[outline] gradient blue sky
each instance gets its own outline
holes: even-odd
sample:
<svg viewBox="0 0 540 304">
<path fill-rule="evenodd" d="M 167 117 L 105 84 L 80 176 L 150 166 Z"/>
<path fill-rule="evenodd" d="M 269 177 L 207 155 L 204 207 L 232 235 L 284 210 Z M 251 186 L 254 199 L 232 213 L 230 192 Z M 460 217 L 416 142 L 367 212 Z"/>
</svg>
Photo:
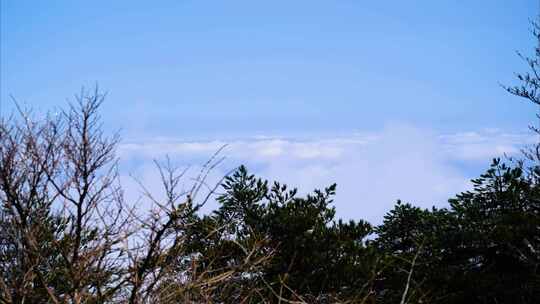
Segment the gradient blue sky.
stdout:
<svg viewBox="0 0 540 304">
<path fill-rule="evenodd" d="M 10 93 L 21 101 L 45 107 L 60 105 L 83 85 L 91 86 L 96 82 L 110 93 L 105 116 L 130 134 L 211 135 L 218 130 L 225 134 L 336 131 L 379 128 L 388 122 L 400 121 L 442 130 L 450 130 L 489 127 L 522 128 L 531 118 L 531 108 L 504 94 L 498 83 L 513 83 L 513 72 L 524 70 L 524 66 L 515 55 L 515 50 L 532 51 L 529 21 L 538 12 L 537 0 L 491 1 L 269 1 L 195 1 L 52 1 L 1 0 L 1 97 L 4 102 Z"/>
<path fill-rule="evenodd" d="M 123 138 L 132 143 L 163 137 L 174 143 L 205 141 L 198 149 L 188 151 L 189 157 L 178 147 L 154 146 L 189 159 L 198 151 L 211 154 L 215 140 L 234 141 L 257 156 L 255 160 L 239 152 L 244 148 L 232 148 L 232 160 L 246 162 L 270 178 L 288 178 L 301 186 L 317 186 L 321 183 L 356 178 L 354 174 L 343 169 L 348 166 L 360 170 L 388 170 L 381 179 L 394 176 L 393 169 L 373 167 L 370 161 L 395 164 L 394 170 L 441 170 L 440 176 L 422 175 L 407 178 L 436 180 L 437 195 L 420 198 L 429 204 L 463 188 L 462 181 L 479 174 L 492 156 L 516 151 L 519 144 L 528 140 L 521 134 L 534 118 L 535 107 L 506 94 L 499 84 L 515 84 L 514 73 L 527 70 L 515 52 L 531 53 L 534 47 L 529 21 L 539 12 L 538 0 L 458 1 L 261 1 L 37 1 L 1 0 L 0 96 L 4 113 L 12 109 L 9 94 L 24 104 L 43 110 L 65 106 L 66 100 L 84 86 L 92 87 L 96 82 L 109 94 L 102 113 L 108 129 L 122 129 Z M 412 167 L 398 167 L 407 158 L 381 158 L 390 149 L 408 152 L 416 161 Z M 136 163 L 144 159 L 139 150 L 127 158 Z M 310 176 L 308 183 L 298 172 L 320 173 L 323 177 Z M 280 142 L 261 140 L 261 136 L 287 138 Z M 399 146 L 388 144 L 389 138 L 401 142 Z M 315 154 L 293 153 L 306 150 L 317 150 Z M 277 162 L 294 164 L 275 169 Z M 305 166 L 292 173 L 290 166 Z M 416 199 L 413 191 L 406 195 L 412 200 Z M 143 155 L 160 155 L 161 150 Z M 400 190 L 416 189 L 412 184 Z M 391 194 L 387 203 L 398 197 Z M 365 180 L 376 179 L 366 174 Z"/>
</svg>

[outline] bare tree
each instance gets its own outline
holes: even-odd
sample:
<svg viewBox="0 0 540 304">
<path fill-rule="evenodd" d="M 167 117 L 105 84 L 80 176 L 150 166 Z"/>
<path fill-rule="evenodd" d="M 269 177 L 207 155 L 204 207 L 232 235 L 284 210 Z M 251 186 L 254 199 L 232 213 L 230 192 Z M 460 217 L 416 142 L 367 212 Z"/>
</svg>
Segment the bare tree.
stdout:
<svg viewBox="0 0 540 304">
<path fill-rule="evenodd" d="M 3 284 L 5 297 L 10 298 L 9 294 L 15 294 L 17 298 L 5 302 L 25 300 L 28 288 L 35 290 L 37 284 L 47 292 L 48 301 L 56 303 L 83 303 L 92 299 L 99 302 L 114 298 L 123 277 L 122 255 L 118 255 L 121 239 L 125 237 L 129 222 L 124 209 L 114 153 L 118 140 L 118 136 L 108 137 L 104 136 L 97 111 L 105 97 L 96 90 L 92 93 L 83 91 L 76 98 L 76 102 L 69 109 L 54 116 L 49 115 L 39 121 L 28 111 L 19 108 L 19 118 L 2 119 L 0 130 L 1 134 L 0 159 L 0 185 L 4 220 L 13 228 L 6 248 L 16 248 L 21 269 L 28 275 Z M 43 246 L 56 255 L 53 260 Z M 55 224 L 50 227 L 43 227 L 55 220 Z"/>
<path fill-rule="evenodd" d="M 220 183 L 210 186 L 206 181 L 209 174 L 222 160 L 219 156 L 220 150 L 205 164 L 187 191 L 180 191 L 180 181 L 185 177 L 186 171 L 173 166 L 170 160 L 156 165 L 161 177 L 164 199 L 159 199 L 140 183 L 144 196 L 144 201 L 125 202 L 120 184 L 115 151 L 120 139 L 117 135 L 110 137 L 104 135 L 98 111 L 106 96 L 97 90 L 90 92 L 82 91 L 66 111 L 37 119 L 31 111 L 19 108 L 17 114 L 0 120 L 0 197 L 1 201 L 0 222 L 0 303 L 7 303 L 167 303 L 187 299 L 210 302 L 227 286 L 234 286 L 240 277 L 256 273 L 257 268 L 272 257 L 263 237 L 248 244 L 237 244 L 245 254 L 241 263 L 217 269 L 209 265 L 201 268 L 197 254 L 185 252 L 187 237 L 194 224 L 201 222 L 196 213 L 212 197 Z M 205 257 L 206 262 L 219 258 L 219 253 L 212 257 Z M 242 290 L 242 295 L 248 297 L 249 291 Z M 219 231 L 222 227 L 215 226 L 212 231 Z"/>
</svg>

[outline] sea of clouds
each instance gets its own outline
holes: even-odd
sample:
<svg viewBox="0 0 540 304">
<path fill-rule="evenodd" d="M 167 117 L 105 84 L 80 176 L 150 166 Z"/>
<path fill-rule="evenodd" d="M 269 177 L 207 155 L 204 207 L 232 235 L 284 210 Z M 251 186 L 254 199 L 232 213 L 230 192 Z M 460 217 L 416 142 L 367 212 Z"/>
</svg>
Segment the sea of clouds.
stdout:
<svg viewBox="0 0 540 304">
<path fill-rule="evenodd" d="M 470 179 L 476 177 L 488 168 L 492 158 L 519 155 L 520 149 L 535 142 L 536 138 L 529 133 L 508 133 L 494 129 L 448 134 L 439 134 L 409 125 L 389 125 L 377 132 L 359 132 L 336 136 L 300 137 L 259 136 L 227 140 L 184 141 L 176 138 L 160 138 L 124 141 L 118 150 L 121 163 L 122 181 L 128 200 L 136 201 L 143 194 L 137 180 L 158 197 L 163 192 L 158 172 L 152 160 L 164 161 L 168 156 L 173 163 L 181 168 L 190 167 L 181 185 L 188 190 L 201 167 L 216 151 L 225 146 L 219 155 L 226 159 L 212 170 L 207 180 L 208 185 L 218 183 L 222 176 L 244 163 L 251 172 L 265 179 L 274 180 L 299 188 L 299 193 L 304 194 L 316 188 L 321 188 L 337 182 L 337 193 L 334 204 L 339 217 L 347 219 L 365 219 L 373 223 L 380 223 L 384 215 L 398 199 L 428 208 L 432 206 L 445 206 L 448 199 L 457 193 L 470 189 Z M 217 202 L 210 201 L 203 211 L 208 212 L 217 207 Z"/>
</svg>

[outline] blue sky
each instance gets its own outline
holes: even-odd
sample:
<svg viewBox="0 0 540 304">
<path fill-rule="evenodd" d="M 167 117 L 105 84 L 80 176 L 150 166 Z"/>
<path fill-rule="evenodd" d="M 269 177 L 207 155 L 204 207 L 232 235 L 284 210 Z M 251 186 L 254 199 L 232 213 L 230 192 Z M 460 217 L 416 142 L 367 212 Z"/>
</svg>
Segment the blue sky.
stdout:
<svg viewBox="0 0 540 304">
<path fill-rule="evenodd" d="M 355 176 L 344 167 L 375 171 L 370 162 L 396 163 L 393 170 L 441 170 L 441 176 L 421 175 L 417 178 L 440 180 L 434 189 L 453 184 L 440 194 L 426 197 L 413 191 L 407 195 L 414 201 L 418 195 L 428 205 L 464 187 L 462 181 L 479 174 L 491 157 L 516 150 L 528 125 L 534 118 L 534 107 L 506 94 L 498 84 L 514 84 L 514 72 L 525 71 L 525 66 L 514 51 L 531 53 L 534 46 L 528 21 L 538 13 L 538 0 L 492 1 L 246 1 L 29 1 L 1 0 L 0 91 L 3 112 L 10 112 L 9 94 L 26 105 L 42 110 L 65 106 L 66 100 L 84 86 L 93 86 L 96 82 L 109 94 L 102 113 L 108 129 L 120 129 L 127 145 L 158 141 L 157 149 L 163 149 L 163 143 L 197 143 L 212 147 L 215 142 L 234 143 L 252 149 L 259 158 L 248 157 L 231 147 L 231 165 L 245 161 L 270 178 L 284 178 L 305 188 Z M 294 149 L 338 151 L 329 158 L 322 152 L 312 157 L 283 159 L 284 155 L 294 155 Z M 135 168 L 145 157 L 160 155 L 163 150 L 145 154 L 134 152 L 125 156 Z M 209 151 L 194 149 L 204 154 L 192 152 L 177 155 L 181 162 L 205 157 Z M 405 148 L 412 157 L 429 153 L 416 162 L 391 157 Z M 414 139 L 399 146 L 384 144 L 396 134 Z M 374 148 L 343 144 L 361 138 L 380 138 L 369 142 Z M 316 168 L 324 179 L 298 177 L 298 172 L 313 172 Z M 288 162 L 302 167 L 290 172 L 290 166 L 276 166 Z M 389 149 L 401 150 L 381 159 Z M 402 162 L 415 163 L 416 167 L 404 166 Z M 353 185 L 349 185 L 348 192 L 353 197 Z M 458 151 L 468 151 L 460 159 Z M 338 138 L 341 145 L 328 140 Z M 412 185 L 401 190 L 417 189 Z"/>
</svg>

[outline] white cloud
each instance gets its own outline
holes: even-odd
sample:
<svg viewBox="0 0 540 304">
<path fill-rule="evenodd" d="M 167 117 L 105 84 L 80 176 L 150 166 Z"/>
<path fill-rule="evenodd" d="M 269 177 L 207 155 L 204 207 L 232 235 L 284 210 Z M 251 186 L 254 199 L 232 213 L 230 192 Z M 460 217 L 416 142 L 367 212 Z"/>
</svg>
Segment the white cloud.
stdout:
<svg viewBox="0 0 540 304">
<path fill-rule="evenodd" d="M 170 139 L 157 139 L 150 141 L 125 143 L 120 146 L 119 154 L 123 162 L 125 171 L 130 171 L 139 176 L 150 189 L 159 192 L 158 174 L 149 164 L 151 159 L 160 159 L 167 155 L 180 165 L 201 164 L 224 144 L 229 145 L 222 153 L 228 160 L 215 170 L 209 182 L 215 182 L 229 170 L 243 163 L 255 173 L 265 178 L 282 182 L 299 188 L 302 194 L 335 182 L 339 185 L 335 203 L 339 217 L 369 220 L 373 222 L 380 222 L 383 216 L 393 205 L 398 198 L 425 207 L 445 205 L 448 198 L 469 187 L 469 179 L 481 173 L 467 170 L 467 164 L 480 162 L 484 163 L 492 157 L 517 153 L 522 145 L 533 142 L 534 137 L 524 134 L 510 134 L 495 130 L 486 130 L 442 135 L 405 125 L 390 125 L 378 132 L 336 137 L 298 139 L 262 137 L 225 141 L 184 142 Z M 128 181 L 128 191 L 135 186 Z M 192 182 L 186 179 L 186 186 Z"/>
<path fill-rule="evenodd" d="M 496 129 L 488 129 L 478 132 L 466 132 L 453 134 L 449 134 L 440 136 L 441 143 L 447 150 L 451 158 L 466 161 L 470 161 L 483 160 L 497 156 L 501 156 L 505 154 L 512 155 L 519 153 L 520 149 L 526 145 L 535 143 L 537 139 L 529 133 L 520 133 L 514 134 L 506 133 Z"/>
</svg>

